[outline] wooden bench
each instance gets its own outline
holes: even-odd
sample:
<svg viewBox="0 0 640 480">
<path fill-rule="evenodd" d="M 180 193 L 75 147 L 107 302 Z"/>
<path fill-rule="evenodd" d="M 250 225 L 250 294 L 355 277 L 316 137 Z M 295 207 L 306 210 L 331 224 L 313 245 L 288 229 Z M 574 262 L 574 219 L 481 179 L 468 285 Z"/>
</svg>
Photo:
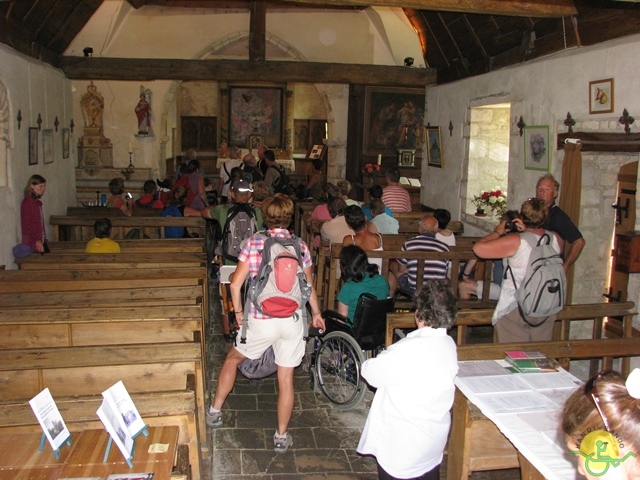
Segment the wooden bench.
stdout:
<svg viewBox="0 0 640 480">
<path fill-rule="evenodd" d="M 167 253 L 171 252 L 184 253 L 198 253 L 205 252 L 205 242 L 204 238 L 165 239 L 126 239 L 117 241 L 121 248 L 121 253 L 145 253 L 149 252 L 158 253 Z M 84 241 L 51 241 L 48 245 L 52 253 L 84 253 L 87 243 Z"/>
<path fill-rule="evenodd" d="M 15 260 L 20 269 L 93 269 L 98 268 L 102 270 L 112 268 L 156 268 L 189 267 L 206 267 L 207 261 L 206 253 L 137 253 L 99 254 L 52 253 L 43 255 L 33 254 Z"/>
<path fill-rule="evenodd" d="M 0 428 L 18 427 L 21 423 L 13 415 L 22 410 L 22 417 L 24 422 L 29 400 L 47 386 L 61 409 L 62 416 L 70 422 L 83 422 L 90 418 L 96 420 L 95 414 L 102 392 L 121 379 L 135 400 L 146 398 L 149 403 L 137 404 L 144 419 L 151 421 L 153 417 L 181 417 L 183 438 L 189 444 L 192 464 L 199 473 L 200 467 L 199 439 L 203 439 L 201 446 L 206 447 L 206 428 L 204 422 L 204 403 L 205 397 L 200 342 L 196 340 L 191 342 L 177 342 L 173 343 L 23 349 L 0 349 L 0 378 L 4 387 L 0 391 Z M 155 418 L 155 424 L 172 424 L 169 419 Z M 31 425 L 36 421 L 32 416 Z"/>
<path fill-rule="evenodd" d="M 517 451 L 492 422 L 482 415 L 478 409 L 469 403 L 464 395 L 456 391 L 452 414 L 452 424 L 448 442 L 451 447 L 447 449 L 447 480 L 467 480 L 471 472 L 522 467 L 522 478 L 538 478 L 529 475 L 533 468 Z M 503 359 L 507 350 L 520 350 L 524 349 L 541 352 L 550 358 L 554 358 L 566 365 L 572 360 L 593 360 L 602 362 L 602 369 L 612 368 L 614 358 L 622 358 L 621 373 L 626 376 L 629 372 L 629 357 L 638 356 L 637 340 L 630 338 L 614 339 L 566 340 L 546 342 L 464 345 L 458 347 L 458 361 Z"/>
<path fill-rule="evenodd" d="M 101 269 L 101 265 L 96 264 L 93 269 L 50 269 L 0 270 L 0 280 L 3 284 L 3 288 L 12 288 L 4 282 L 34 283 L 34 285 L 39 282 L 62 283 L 79 280 L 86 281 L 106 281 L 121 280 L 119 287 L 125 282 L 136 280 L 189 279 L 205 280 L 207 276 L 206 270 L 202 267 L 187 267 L 145 268 L 135 269 L 131 268 L 113 269 Z M 52 285 L 48 285 L 46 289 L 59 289 Z"/>
<path fill-rule="evenodd" d="M 164 227 L 179 226 L 186 227 L 190 232 L 198 233 L 199 237 L 204 238 L 205 232 L 205 220 L 201 217 L 178 217 L 144 216 L 138 217 L 114 216 L 108 217 L 112 224 L 112 239 L 116 240 L 121 239 L 132 229 L 139 229 L 142 234 L 147 234 L 151 237 L 157 237 L 164 238 Z M 52 215 L 49 222 L 53 227 L 53 240 L 57 241 L 64 240 L 72 240 L 87 241 L 94 237 L 93 226 L 96 220 L 104 217 L 98 216 L 93 217 L 81 215 L 72 216 L 66 215 Z"/>
</svg>

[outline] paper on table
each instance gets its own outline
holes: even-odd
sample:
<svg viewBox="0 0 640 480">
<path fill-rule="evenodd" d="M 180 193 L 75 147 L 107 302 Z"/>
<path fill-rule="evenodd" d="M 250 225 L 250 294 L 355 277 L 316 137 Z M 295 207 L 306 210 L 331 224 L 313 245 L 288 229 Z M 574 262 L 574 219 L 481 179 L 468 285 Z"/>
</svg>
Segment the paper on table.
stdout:
<svg viewBox="0 0 640 480">
<path fill-rule="evenodd" d="M 522 380 L 534 390 L 564 388 L 570 388 L 574 389 L 582 384 L 580 381 L 568 373 L 561 371 L 556 372 L 530 373 L 522 376 Z"/>
<path fill-rule="evenodd" d="M 471 377 L 465 378 L 465 384 L 473 393 L 480 394 L 490 394 L 523 391 L 529 391 L 532 389 L 520 380 L 520 376 L 512 375 L 497 375 L 495 376 Z"/>
<path fill-rule="evenodd" d="M 548 410 L 552 408 L 546 399 L 535 392 L 527 391 L 528 392 L 506 393 L 492 396 L 488 396 L 482 399 L 485 405 L 496 414 L 512 414 L 522 412 L 531 412 Z"/>
<path fill-rule="evenodd" d="M 458 362 L 459 369 L 458 372 L 458 377 L 482 376 L 491 375 L 508 375 L 511 373 L 494 360 L 489 360 L 487 361 L 472 361 L 466 362 L 464 361 Z"/>
<path fill-rule="evenodd" d="M 518 416 L 520 418 L 531 427 L 542 434 L 548 441 L 556 446 L 562 451 L 566 451 L 566 441 L 560 429 L 560 409 L 556 409 L 556 410 L 545 415 L 541 415 L 538 413 L 519 413 Z"/>
</svg>

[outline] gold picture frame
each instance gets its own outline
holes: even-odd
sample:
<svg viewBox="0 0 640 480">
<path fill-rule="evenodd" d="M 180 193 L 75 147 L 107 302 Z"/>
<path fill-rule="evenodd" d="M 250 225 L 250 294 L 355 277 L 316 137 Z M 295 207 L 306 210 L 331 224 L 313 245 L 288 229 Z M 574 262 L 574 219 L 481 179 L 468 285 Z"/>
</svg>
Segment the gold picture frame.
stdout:
<svg viewBox="0 0 640 480">
<path fill-rule="evenodd" d="M 608 79 L 598 80 L 589 82 L 589 114 L 613 113 L 614 109 L 614 81 L 613 77 Z"/>
</svg>

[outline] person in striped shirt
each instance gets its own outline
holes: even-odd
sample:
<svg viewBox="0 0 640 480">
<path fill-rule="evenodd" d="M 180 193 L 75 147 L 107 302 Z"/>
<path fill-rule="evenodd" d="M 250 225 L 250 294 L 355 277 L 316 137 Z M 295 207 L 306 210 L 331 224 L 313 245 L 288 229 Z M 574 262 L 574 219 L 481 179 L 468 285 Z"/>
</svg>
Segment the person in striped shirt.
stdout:
<svg viewBox="0 0 640 480">
<path fill-rule="evenodd" d="M 449 252 L 449 246 L 435 238 L 438 227 L 438 221 L 431 215 L 425 215 L 420 222 L 418 230 L 419 235 L 406 241 L 401 249 L 405 251 L 432 252 Z M 417 270 L 418 261 L 415 259 L 398 259 L 397 263 L 393 263 L 390 267 L 389 282 L 391 288 L 390 292 L 394 292 L 398 287 L 407 292 L 413 294 L 416 288 Z M 423 283 L 429 280 L 442 279 L 447 279 L 447 267 L 448 261 L 443 259 L 435 259 L 431 260 L 425 260 L 423 276 Z"/>
<path fill-rule="evenodd" d="M 398 184 L 400 177 L 400 170 L 396 167 L 391 167 L 386 174 L 386 178 L 388 186 L 383 189 L 382 200 L 385 205 L 393 212 L 409 212 L 412 210 L 410 196 L 407 190 Z"/>
</svg>

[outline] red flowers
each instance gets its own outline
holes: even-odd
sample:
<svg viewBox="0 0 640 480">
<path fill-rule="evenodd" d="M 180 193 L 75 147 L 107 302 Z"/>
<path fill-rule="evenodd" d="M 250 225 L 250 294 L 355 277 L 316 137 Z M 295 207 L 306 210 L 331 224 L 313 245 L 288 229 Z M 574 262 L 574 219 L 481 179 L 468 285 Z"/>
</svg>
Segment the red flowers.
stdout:
<svg viewBox="0 0 640 480">
<path fill-rule="evenodd" d="M 379 173 L 381 168 L 380 165 L 369 163 L 364 165 L 362 172 L 367 175 L 372 179 Z"/>
</svg>

